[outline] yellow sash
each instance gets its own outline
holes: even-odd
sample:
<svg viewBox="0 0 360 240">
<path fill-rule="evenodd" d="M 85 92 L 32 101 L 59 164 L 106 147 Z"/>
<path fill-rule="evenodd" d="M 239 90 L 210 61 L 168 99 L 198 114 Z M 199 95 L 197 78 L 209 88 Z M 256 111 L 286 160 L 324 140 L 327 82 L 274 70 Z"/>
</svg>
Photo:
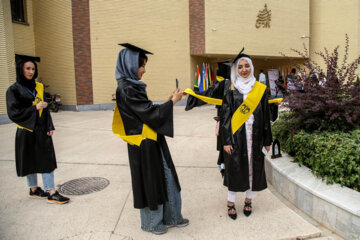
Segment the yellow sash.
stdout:
<svg viewBox="0 0 360 240">
<path fill-rule="evenodd" d="M 38 103 L 42 101 L 44 101 L 43 92 L 44 94 L 44 87 L 42 83 L 35 82 L 36 84 L 35 89 L 37 93 L 34 100 L 32 105 L 34 106 Z M 33 130 L 23 127 L 17 124 L 18 127 L 29 131 L 32 132 L 33 132 Z M 39 115 L 40 118 L 44 109 L 40 109 L 39 111 L 38 109 Z"/>
<path fill-rule="evenodd" d="M 273 98 L 275 99 L 268 100 L 268 102 L 269 104 L 274 103 L 281 103 L 283 100 L 283 98 Z"/>
<path fill-rule="evenodd" d="M 196 94 L 194 91 L 188 88 L 184 90 L 184 92 L 197 98 L 207 103 L 217 105 L 222 105 L 222 99 L 220 99 L 212 98 Z"/>
<path fill-rule="evenodd" d="M 223 81 L 224 79 L 224 78 L 220 76 L 216 76 L 216 80 L 219 82 Z"/>
<path fill-rule="evenodd" d="M 253 88 L 244 101 L 238 108 L 234 113 L 231 120 L 232 131 L 233 135 L 244 123 L 251 115 L 258 105 L 265 91 L 266 87 L 265 85 L 256 81 L 255 80 L 255 84 Z"/>
<path fill-rule="evenodd" d="M 188 88 L 184 90 L 184 92 L 207 103 L 210 104 L 217 105 L 221 106 L 223 101 L 222 99 L 213 98 L 200 95 L 197 94 L 192 90 Z M 281 103 L 283 100 L 283 98 L 277 98 L 269 100 L 268 101 L 269 104 L 274 103 Z M 216 77 L 221 79 L 217 81 L 222 81 L 225 79 L 223 78 L 218 76 Z"/>
<path fill-rule="evenodd" d="M 143 139 L 151 139 L 155 141 L 157 141 L 157 133 L 148 126 L 149 125 L 143 124 L 143 126 L 142 133 L 137 135 L 126 135 L 122 119 L 120 113 L 118 109 L 117 104 L 115 104 L 114 116 L 113 117 L 112 130 L 114 134 L 122 139 L 126 142 L 132 145 L 135 145 L 140 146 L 141 143 Z"/>
</svg>

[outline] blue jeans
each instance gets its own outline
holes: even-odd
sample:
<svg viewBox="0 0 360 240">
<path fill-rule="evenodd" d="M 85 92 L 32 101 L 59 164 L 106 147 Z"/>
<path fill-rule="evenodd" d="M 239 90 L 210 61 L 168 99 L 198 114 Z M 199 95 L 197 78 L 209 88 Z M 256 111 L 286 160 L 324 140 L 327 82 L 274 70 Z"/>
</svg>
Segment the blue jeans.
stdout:
<svg viewBox="0 0 360 240">
<path fill-rule="evenodd" d="M 51 189 L 55 189 L 54 186 L 54 172 L 49 172 L 51 173 L 42 173 L 42 178 L 43 182 L 44 190 L 47 191 Z M 30 174 L 26 176 L 28 185 L 30 188 L 38 186 L 37 183 L 37 175 L 36 173 L 34 174 Z"/>
<path fill-rule="evenodd" d="M 162 152 L 162 157 L 163 161 L 165 177 L 167 188 L 168 201 L 165 204 L 159 205 L 157 210 L 152 211 L 147 207 L 140 210 L 141 224 L 141 228 L 146 231 L 161 230 L 165 229 L 165 225 L 175 225 L 182 222 L 183 218 L 181 212 L 182 201 L 181 200 L 181 196 L 173 177 L 167 165 L 167 164 L 164 156 Z"/>
</svg>

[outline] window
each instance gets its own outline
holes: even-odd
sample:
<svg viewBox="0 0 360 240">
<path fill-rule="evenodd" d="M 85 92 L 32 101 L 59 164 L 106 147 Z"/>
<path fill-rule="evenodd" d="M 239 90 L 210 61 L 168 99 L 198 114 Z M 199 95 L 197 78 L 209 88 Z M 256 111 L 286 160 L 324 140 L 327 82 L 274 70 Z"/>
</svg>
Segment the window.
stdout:
<svg viewBox="0 0 360 240">
<path fill-rule="evenodd" d="M 25 3 L 23 3 L 27 0 L 11 0 L 11 6 L 12 20 L 13 22 L 22 23 L 27 23 L 26 19 L 25 10 Z"/>
</svg>

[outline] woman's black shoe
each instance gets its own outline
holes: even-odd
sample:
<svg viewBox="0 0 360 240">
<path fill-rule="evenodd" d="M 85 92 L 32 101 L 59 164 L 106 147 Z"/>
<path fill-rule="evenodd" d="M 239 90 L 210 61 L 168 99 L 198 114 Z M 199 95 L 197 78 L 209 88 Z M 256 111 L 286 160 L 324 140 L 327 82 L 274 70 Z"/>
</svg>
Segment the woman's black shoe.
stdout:
<svg viewBox="0 0 360 240">
<path fill-rule="evenodd" d="M 30 187 L 29 197 L 32 198 L 39 198 L 41 199 L 48 198 L 49 195 L 50 194 L 44 191 L 39 187 L 37 187 L 35 191 L 32 191 Z"/>
<path fill-rule="evenodd" d="M 237 217 L 236 209 L 235 208 L 235 204 L 231 206 L 227 205 L 228 209 L 228 214 L 231 219 L 235 220 Z M 236 212 L 233 214 L 231 214 L 230 211 L 233 210 Z"/>
<path fill-rule="evenodd" d="M 48 196 L 48 202 L 51 203 L 56 203 L 63 204 L 68 203 L 70 199 L 59 194 L 57 190 L 54 194 Z"/>
<path fill-rule="evenodd" d="M 252 208 L 251 204 L 253 203 L 249 202 L 246 202 L 245 200 L 245 203 L 243 211 L 244 215 L 248 217 L 252 212 Z M 246 210 L 246 208 L 250 208 L 250 210 Z"/>
</svg>

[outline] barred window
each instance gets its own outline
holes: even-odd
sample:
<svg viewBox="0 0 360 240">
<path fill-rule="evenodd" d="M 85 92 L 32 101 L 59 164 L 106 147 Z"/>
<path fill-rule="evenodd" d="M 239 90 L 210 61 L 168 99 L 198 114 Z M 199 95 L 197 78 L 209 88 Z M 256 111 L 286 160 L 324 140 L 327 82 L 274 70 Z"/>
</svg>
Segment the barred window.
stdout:
<svg viewBox="0 0 360 240">
<path fill-rule="evenodd" d="M 11 0 L 11 6 L 12 20 L 13 22 L 22 23 L 27 23 L 26 19 L 25 8 L 25 1 L 27 0 Z"/>
</svg>

